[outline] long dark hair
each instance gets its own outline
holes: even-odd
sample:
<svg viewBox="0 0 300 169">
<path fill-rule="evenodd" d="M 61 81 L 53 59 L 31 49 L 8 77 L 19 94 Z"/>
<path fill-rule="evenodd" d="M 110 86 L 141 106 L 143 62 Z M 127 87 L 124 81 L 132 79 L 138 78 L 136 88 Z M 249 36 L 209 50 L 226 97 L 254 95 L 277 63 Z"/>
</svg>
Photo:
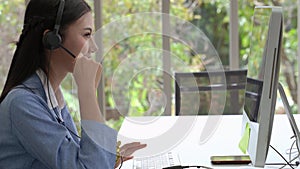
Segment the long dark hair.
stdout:
<svg viewBox="0 0 300 169">
<path fill-rule="evenodd" d="M 7 79 L 5 83 L 4 88 L 0 97 L 0 103 L 2 102 L 11 89 L 15 87 L 31 76 L 37 69 L 41 69 L 48 75 L 48 71 L 49 61 L 45 54 L 45 50 L 44 46 L 42 42 L 44 31 L 48 29 L 53 30 L 56 18 L 57 12 L 60 2 L 60 0 L 30 0 L 30 1 L 26 9 L 24 21 L 23 29 L 18 42 L 17 47 L 12 60 L 8 74 Z M 64 35 L 63 33 L 67 26 L 74 22 L 78 19 L 83 15 L 91 11 L 90 6 L 83 0 L 65 0 L 64 11 L 62 16 L 62 20 L 60 24 L 60 34 L 64 40 Z"/>
</svg>

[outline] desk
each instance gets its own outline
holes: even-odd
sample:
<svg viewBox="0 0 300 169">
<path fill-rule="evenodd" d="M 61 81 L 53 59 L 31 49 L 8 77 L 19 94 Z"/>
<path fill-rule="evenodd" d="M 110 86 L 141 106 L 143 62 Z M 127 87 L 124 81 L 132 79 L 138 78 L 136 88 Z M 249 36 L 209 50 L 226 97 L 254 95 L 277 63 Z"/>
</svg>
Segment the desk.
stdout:
<svg viewBox="0 0 300 169">
<path fill-rule="evenodd" d="M 241 128 L 242 122 L 242 115 L 212 115 L 210 116 L 174 116 L 144 117 L 126 117 L 120 130 L 118 138 L 123 143 L 137 141 L 148 144 L 146 148 L 138 151 L 133 155 L 136 157 L 150 156 L 161 153 L 171 151 L 178 153 L 182 165 L 199 165 L 210 166 L 214 168 L 233 168 L 233 166 L 218 166 L 210 164 L 210 156 L 215 155 L 241 155 L 243 154 L 238 147 L 238 144 L 242 134 Z M 275 115 L 271 140 L 271 145 L 275 148 L 288 159 L 286 152 L 292 144 L 293 140 L 289 138 L 293 135 L 286 114 L 282 115 Z M 275 162 L 278 163 L 285 163 L 278 154 L 275 153 L 273 149 L 269 148 L 267 163 Z M 237 166 L 234 167 L 243 168 L 255 168 L 243 165 Z M 298 123 L 300 120 L 300 116 L 296 114 L 295 118 Z M 279 166 L 267 166 L 264 168 L 279 168 Z M 126 161 L 122 168 L 126 169 Z"/>
</svg>

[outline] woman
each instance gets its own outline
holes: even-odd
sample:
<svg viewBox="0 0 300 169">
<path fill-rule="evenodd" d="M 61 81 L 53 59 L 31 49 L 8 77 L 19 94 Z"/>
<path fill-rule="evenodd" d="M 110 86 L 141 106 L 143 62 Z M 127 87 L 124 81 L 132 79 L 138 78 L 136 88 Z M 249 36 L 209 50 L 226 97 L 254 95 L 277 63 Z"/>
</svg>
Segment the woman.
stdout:
<svg viewBox="0 0 300 169">
<path fill-rule="evenodd" d="M 101 73 L 101 65 L 88 57 L 98 49 L 91 36 L 94 26 L 90 6 L 83 0 L 30 0 L 26 10 L 23 30 L 16 48 L 5 85 L 0 98 L 0 168 L 15 169 L 76 169 L 87 168 L 92 169 L 101 168 L 105 169 L 117 167 L 121 163 L 121 159 L 127 161 L 135 151 L 147 145 L 136 142 L 127 144 L 119 148 L 116 144 L 117 132 L 103 124 L 103 118 L 98 107 L 96 96 L 96 91 Z M 82 128 L 81 138 L 79 137 L 72 119 L 66 106 L 60 87 L 61 82 L 69 72 L 72 73 L 77 84 Z M 122 158 L 118 158 L 117 153 L 121 153 Z"/>
</svg>

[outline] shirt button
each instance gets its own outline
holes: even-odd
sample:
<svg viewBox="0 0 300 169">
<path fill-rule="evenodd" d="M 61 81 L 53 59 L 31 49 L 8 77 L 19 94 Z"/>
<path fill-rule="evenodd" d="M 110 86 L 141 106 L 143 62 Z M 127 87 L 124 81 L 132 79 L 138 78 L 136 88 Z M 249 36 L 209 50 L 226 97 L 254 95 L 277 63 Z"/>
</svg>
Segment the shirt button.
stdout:
<svg viewBox="0 0 300 169">
<path fill-rule="evenodd" d="M 68 134 L 66 137 L 69 142 L 71 141 L 71 138 Z"/>
</svg>

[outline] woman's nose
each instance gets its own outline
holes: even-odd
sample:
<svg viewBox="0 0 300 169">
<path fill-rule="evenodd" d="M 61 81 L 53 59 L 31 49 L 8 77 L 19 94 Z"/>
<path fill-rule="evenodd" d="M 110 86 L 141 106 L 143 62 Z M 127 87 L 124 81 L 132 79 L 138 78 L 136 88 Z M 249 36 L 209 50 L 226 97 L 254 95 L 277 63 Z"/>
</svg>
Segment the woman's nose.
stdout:
<svg viewBox="0 0 300 169">
<path fill-rule="evenodd" d="M 95 53 L 98 49 L 98 47 L 96 43 L 95 42 L 94 37 L 92 37 L 91 39 L 90 37 L 89 44 L 89 52 L 91 53 Z"/>
</svg>

